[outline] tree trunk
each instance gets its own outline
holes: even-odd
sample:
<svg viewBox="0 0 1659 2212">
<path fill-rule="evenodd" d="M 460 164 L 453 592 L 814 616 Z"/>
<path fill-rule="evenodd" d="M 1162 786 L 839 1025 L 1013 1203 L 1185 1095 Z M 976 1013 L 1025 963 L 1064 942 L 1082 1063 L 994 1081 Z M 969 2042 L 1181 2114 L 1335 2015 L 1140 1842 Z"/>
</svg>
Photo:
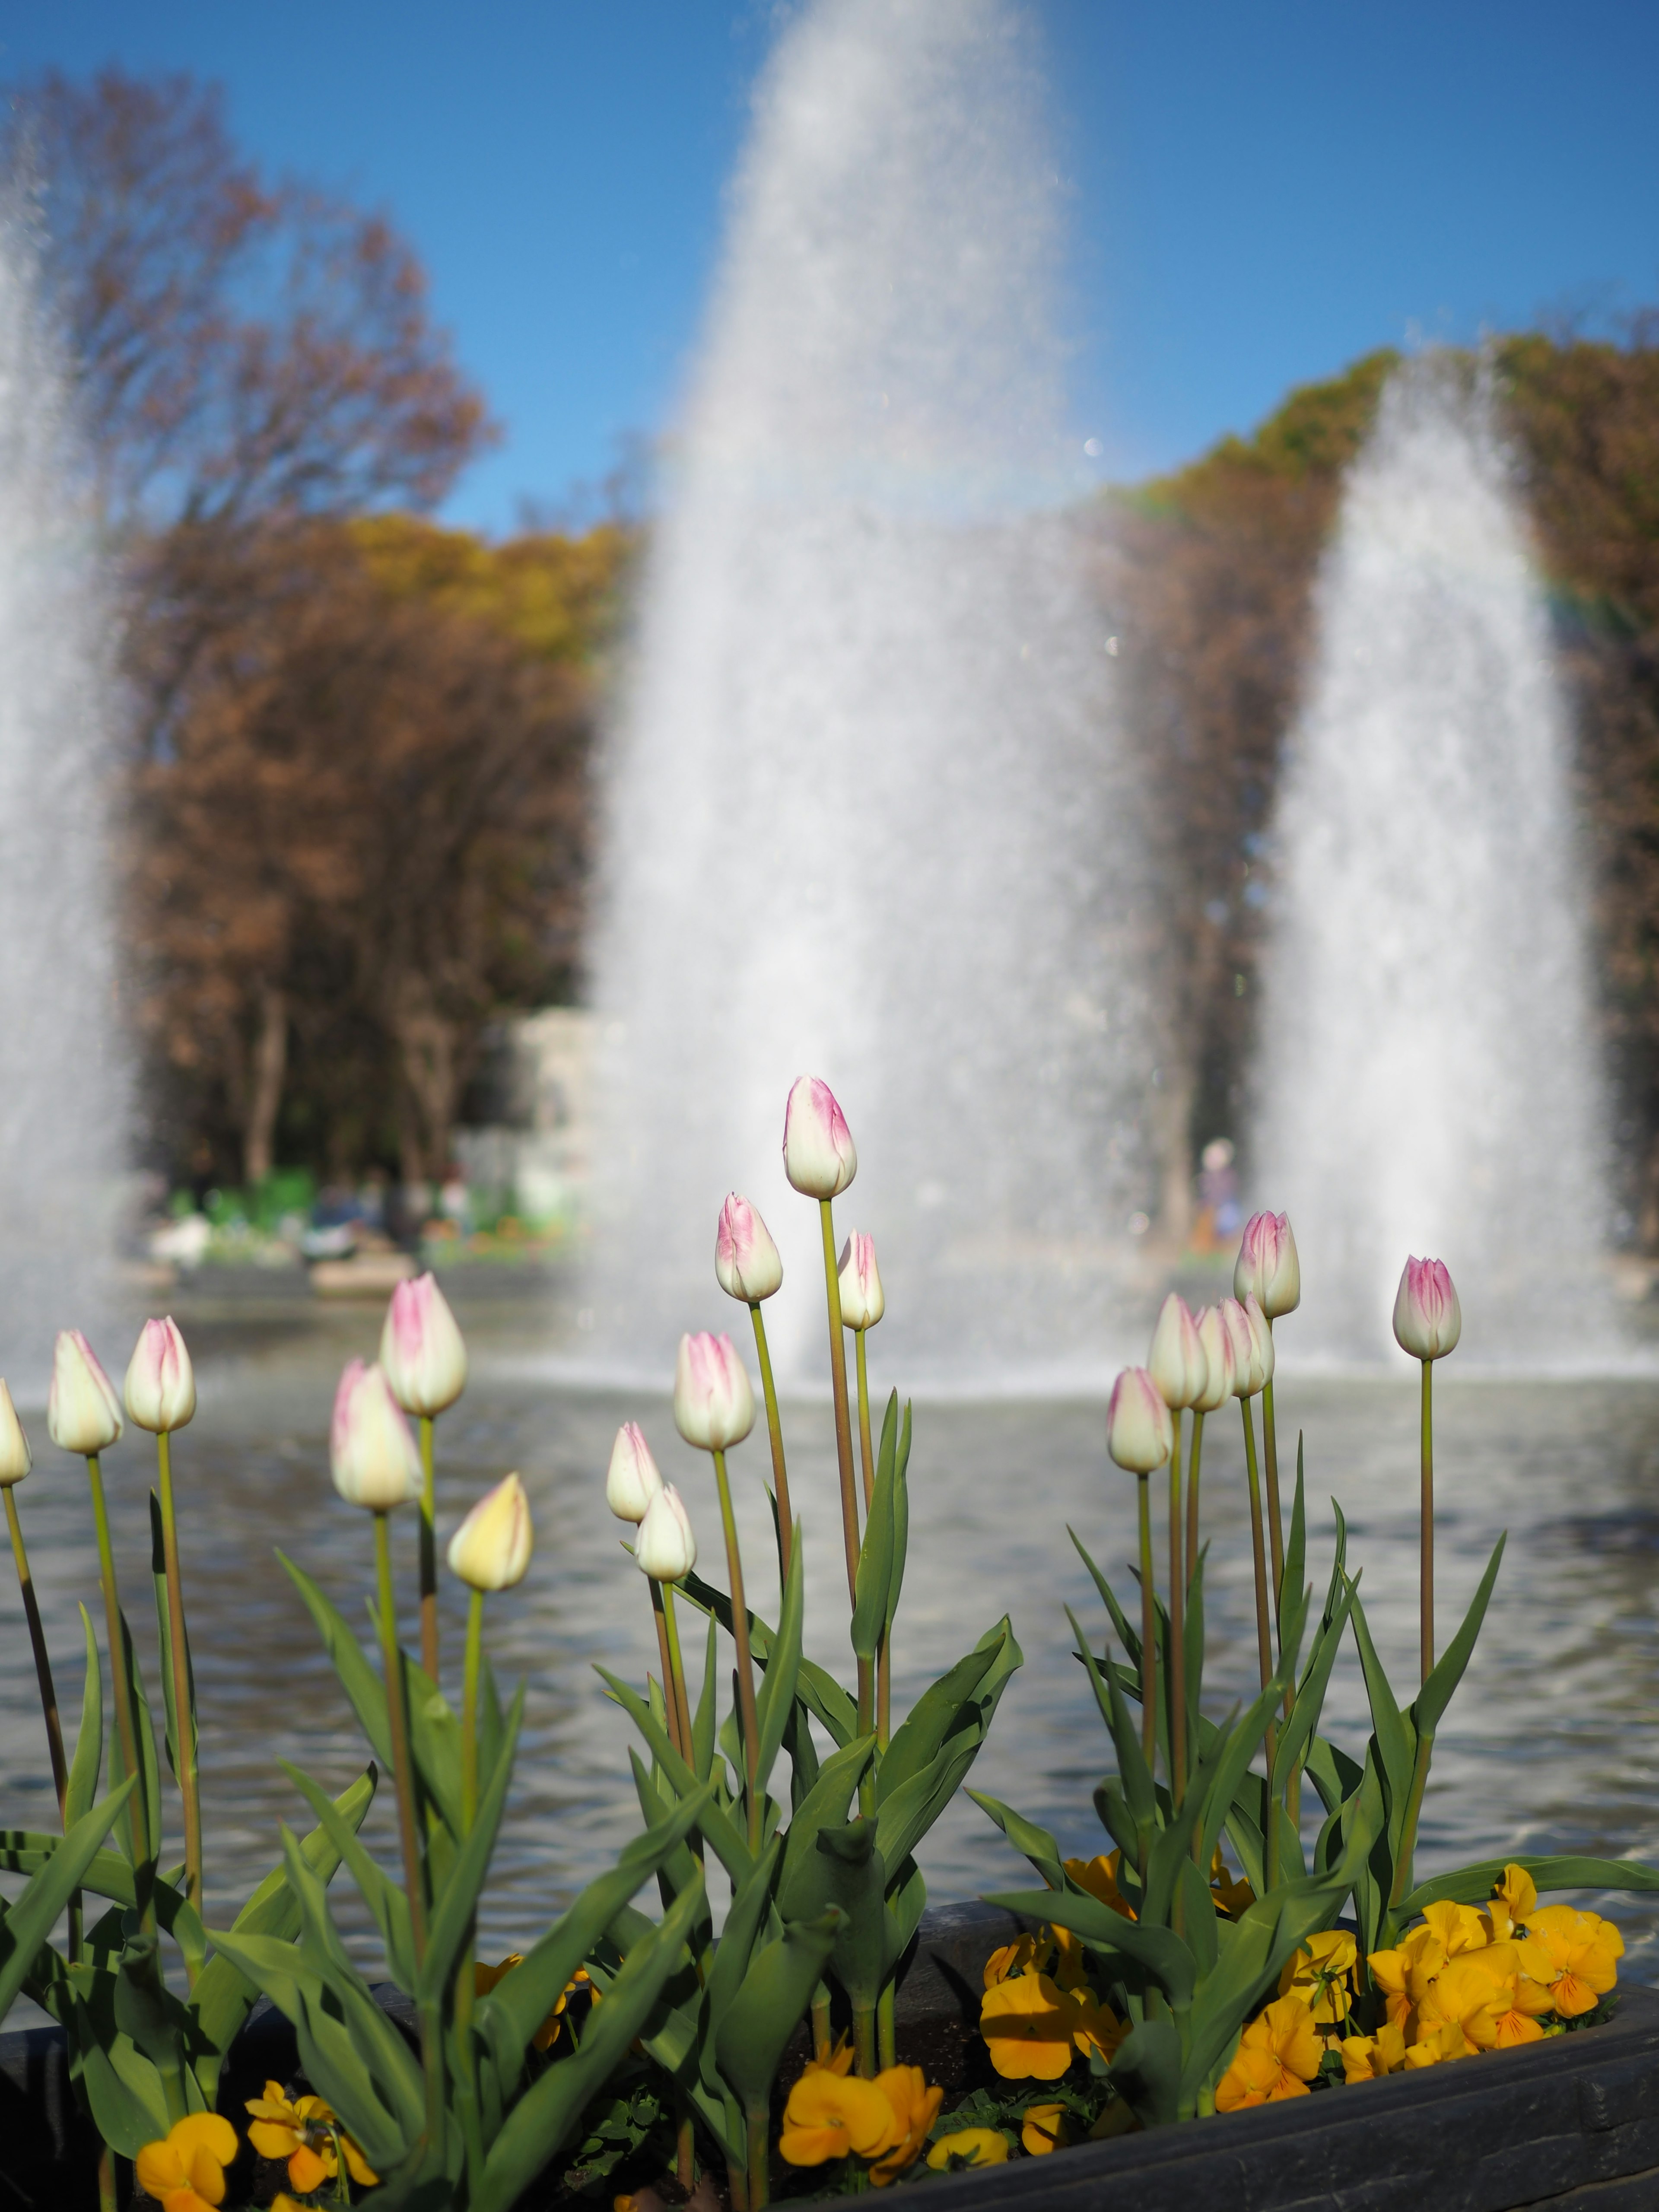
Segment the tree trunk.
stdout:
<svg viewBox="0 0 1659 2212">
<path fill-rule="evenodd" d="M 405 1093 L 404 1109 L 401 1116 L 404 1180 L 406 1185 L 443 1181 L 449 1165 L 451 1138 L 459 1092 L 456 1025 L 436 1011 L 423 978 L 409 975 L 398 990 L 394 1025 L 401 1056 Z"/>
<path fill-rule="evenodd" d="M 1159 1189 L 1158 1229 L 1160 1239 L 1178 1254 L 1186 1247 L 1193 1225 L 1194 1166 L 1191 1126 L 1196 1084 L 1190 1072 L 1185 1070 L 1175 1076 L 1168 1072 L 1174 1053 L 1164 1055 L 1165 1078 L 1151 1099 L 1154 1144 L 1158 1164 Z"/>
<path fill-rule="evenodd" d="M 243 1170 L 245 1187 L 252 1191 L 267 1179 L 272 1170 L 275 1131 L 283 1090 L 288 1050 L 288 1001 L 284 992 L 262 981 L 256 994 L 258 1023 L 246 1093 L 243 1133 Z"/>
</svg>

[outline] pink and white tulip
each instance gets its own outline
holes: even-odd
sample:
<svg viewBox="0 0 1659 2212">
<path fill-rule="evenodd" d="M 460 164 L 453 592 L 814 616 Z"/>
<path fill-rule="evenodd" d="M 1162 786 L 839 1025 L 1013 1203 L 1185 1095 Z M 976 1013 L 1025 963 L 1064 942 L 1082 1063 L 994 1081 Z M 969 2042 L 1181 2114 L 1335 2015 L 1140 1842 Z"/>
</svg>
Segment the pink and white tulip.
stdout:
<svg viewBox="0 0 1659 2212">
<path fill-rule="evenodd" d="M 635 1549 L 635 1563 L 647 1576 L 658 1582 L 678 1582 L 694 1568 L 698 1553 L 689 1516 L 676 1488 L 665 1484 L 654 1498 L 641 1526 Z"/>
<path fill-rule="evenodd" d="M 527 1498 L 519 1475 L 513 1472 L 475 1504 L 454 1533 L 447 1552 L 450 1571 L 473 1589 L 494 1592 L 516 1585 L 526 1574 L 533 1547 L 533 1533 Z"/>
<path fill-rule="evenodd" d="M 640 1426 L 630 1421 L 619 1427 L 614 1443 L 606 1479 L 605 1502 L 618 1519 L 635 1524 L 641 1523 L 653 1501 L 663 1486 L 662 1479 Z"/>
<path fill-rule="evenodd" d="M 1229 1340 L 1232 1363 L 1231 1395 L 1243 1399 L 1255 1395 L 1267 1378 L 1254 1329 L 1245 1307 L 1234 1298 L 1223 1298 L 1218 1304 L 1218 1310 Z"/>
<path fill-rule="evenodd" d="M 673 1394 L 674 1417 L 681 1436 L 690 1444 L 711 1451 L 721 1451 L 747 1437 L 756 1421 L 755 1401 L 746 1370 L 727 1336 L 705 1333 L 684 1335 L 680 1340 Z"/>
<path fill-rule="evenodd" d="M 854 1231 L 845 1243 L 837 1266 L 842 1318 L 844 1326 L 860 1333 L 878 1323 L 884 1312 L 884 1297 L 879 1276 L 872 1237 Z"/>
<path fill-rule="evenodd" d="M 787 1178 L 795 1189 L 822 1200 L 832 1199 L 848 1187 L 856 1175 L 857 1154 L 845 1116 L 828 1085 L 814 1076 L 801 1076 L 792 1087 L 787 1103 L 783 1153 Z"/>
<path fill-rule="evenodd" d="M 374 1511 L 386 1511 L 419 1498 L 422 1488 L 422 1472 L 414 1439 L 380 1366 L 354 1358 L 343 1370 L 337 1393 L 330 1436 L 331 1468 L 335 1487 L 344 1501 Z"/>
<path fill-rule="evenodd" d="M 772 1297 L 782 1285 L 783 1273 L 780 1254 L 761 1216 L 745 1198 L 733 1192 L 726 1200 L 718 1222 L 715 1253 L 715 1275 L 721 1289 L 733 1298 L 750 1304 Z"/>
<path fill-rule="evenodd" d="M 1235 1366 L 1232 1341 L 1218 1306 L 1208 1306 L 1196 1318 L 1197 1332 L 1206 1357 L 1207 1376 L 1204 1392 L 1192 1401 L 1194 1412 L 1208 1414 L 1216 1411 L 1234 1392 Z"/>
<path fill-rule="evenodd" d="M 1166 1297 L 1155 1328 L 1147 1368 L 1165 1403 L 1172 1408 L 1195 1407 L 1208 1388 L 1208 1359 L 1194 1316 L 1180 1296 L 1172 1291 Z"/>
<path fill-rule="evenodd" d="M 100 1453 L 117 1440 L 123 1432 L 120 1403 L 114 1389 L 83 1334 L 78 1330 L 61 1330 L 57 1335 L 47 1411 L 48 1432 L 59 1448 L 87 1456 Z"/>
<path fill-rule="evenodd" d="M 1262 1212 L 1254 1214 L 1246 1224 L 1234 1274 L 1234 1295 L 1242 1303 L 1254 1293 L 1269 1322 L 1292 1311 L 1299 1305 L 1301 1291 L 1299 1261 L 1288 1215 Z"/>
<path fill-rule="evenodd" d="M 190 1423 L 198 1407 L 191 1361 L 181 1334 L 170 1316 L 146 1321 L 127 1370 L 124 1392 L 126 1413 L 137 1425 L 153 1433 L 171 1432 Z"/>
<path fill-rule="evenodd" d="M 1170 1410 L 1148 1370 L 1133 1366 L 1121 1371 L 1115 1382 L 1109 1403 L 1107 1420 L 1107 1442 L 1109 1455 L 1119 1466 L 1139 1474 L 1149 1474 L 1167 1462 L 1173 1447 L 1173 1430 Z"/>
<path fill-rule="evenodd" d="M 1251 1293 L 1244 1302 L 1244 1310 L 1250 1328 L 1255 1359 L 1253 1370 L 1261 1376 L 1256 1386 L 1259 1390 L 1273 1381 L 1275 1365 L 1275 1350 L 1273 1336 L 1267 1317 L 1255 1294 Z"/>
<path fill-rule="evenodd" d="M 1461 1306 L 1448 1269 L 1441 1261 L 1408 1257 L 1401 1280 L 1393 1312 L 1393 1331 L 1402 1349 L 1420 1360 L 1431 1360 L 1448 1355 L 1459 1342 L 1462 1324 Z"/>
<path fill-rule="evenodd" d="M 453 1405 L 461 1395 L 468 1376 L 465 1345 L 452 1310 L 430 1272 L 397 1285 L 391 1297 L 380 1345 L 380 1363 L 398 1405 L 409 1414 L 432 1419 Z"/>
<path fill-rule="evenodd" d="M 21 1425 L 6 1382 L 0 1378 L 0 1487 L 10 1487 L 27 1475 L 32 1468 L 32 1455 L 27 1436 Z"/>
</svg>

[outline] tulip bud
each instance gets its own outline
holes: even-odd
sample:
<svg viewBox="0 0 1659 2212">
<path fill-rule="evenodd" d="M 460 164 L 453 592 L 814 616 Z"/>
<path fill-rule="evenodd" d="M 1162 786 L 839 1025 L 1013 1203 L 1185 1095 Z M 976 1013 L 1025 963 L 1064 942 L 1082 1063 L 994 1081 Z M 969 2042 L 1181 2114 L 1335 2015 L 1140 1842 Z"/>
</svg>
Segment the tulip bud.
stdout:
<svg viewBox="0 0 1659 2212">
<path fill-rule="evenodd" d="M 681 1436 L 690 1444 L 710 1451 L 721 1450 L 746 1438 L 755 1422 L 755 1403 L 746 1370 L 727 1336 L 702 1333 L 681 1336 L 673 1393 L 674 1416 Z"/>
<path fill-rule="evenodd" d="M 663 1486 L 662 1479 L 639 1425 L 629 1421 L 619 1428 L 615 1440 L 607 1475 L 605 1495 L 609 1509 L 621 1520 L 636 1524 L 641 1522 L 653 1500 Z"/>
<path fill-rule="evenodd" d="M 146 1321 L 128 1369 L 125 1384 L 125 1411 L 137 1425 L 154 1433 L 169 1432 L 189 1424 L 198 1406 L 191 1361 L 181 1334 L 170 1316 Z"/>
<path fill-rule="evenodd" d="M 1173 1409 L 1195 1406 L 1208 1387 L 1208 1360 L 1194 1317 L 1180 1296 L 1172 1291 L 1165 1298 L 1153 1335 L 1147 1368 L 1164 1402 Z"/>
<path fill-rule="evenodd" d="M 857 1170 L 856 1151 L 845 1118 L 830 1087 L 818 1079 L 803 1075 L 792 1087 L 787 1104 L 783 1152 L 787 1178 L 796 1190 L 821 1200 L 834 1198 L 851 1184 Z"/>
<path fill-rule="evenodd" d="M 1244 1309 L 1250 1328 L 1255 1364 L 1253 1370 L 1259 1373 L 1258 1390 L 1273 1380 L 1275 1364 L 1275 1348 L 1271 1327 L 1255 1296 L 1253 1292 L 1244 1302 Z"/>
<path fill-rule="evenodd" d="M 334 1406 L 330 1442 L 331 1473 L 337 1490 L 345 1501 L 379 1512 L 419 1498 L 422 1488 L 421 1466 L 413 1438 L 381 1368 L 354 1358 L 343 1372 Z"/>
<path fill-rule="evenodd" d="M 1288 1215 L 1261 1212 L 1253 1215 L 1246 1224 L 1234 1274 L 1234 1295 L 1242 1303 L 1253 1292 L 1270 1322 L 1296 1310 L 1300 1301 L 1299 1261 Z"/>
<path fill-rule="evenodd" d="M 1121 1371 L 1115 1382 L 1108 1407 L 1107 1440 L 1109 1455 L 1118 1465 L 1139 1474 L 1147 1474 L 1166 1463 L 1173 1447 L 1173 1429 L 1169 1408 L 1147 1370 L 1133 1366 Z"/>
<path fill-rule="evenodd" d="M 27 1437 L 22 1429 L 4 1379 L 0 1379 L 0 1487 L 8 1487 L 25 1478 L 32 1468 L 32 1455 Z"/>
<path fill-rule="evenodd" d="M 118 1438 L 123 1429 L 119 1401 L 114 1389 L 83 1334 L 77 1330 L 60 1330 L 57 1335 L 48 1401 L 47 1425 L 52 1439 L 64 1449 L 89 1456 L 101 1452 Z"/>
<path fill-rule="evenodd" d="M 773 1296 L 781 1285 L 783 1276 L 781 1257 L 762 1218 L 747 1200 L 734 1192 L 727 1195 L 716 1228 L 715 1272 L 720 1286 L 731 1297 L 744 1303 L 756 1303 Z"/>
<path fill-rule="evenodd" d="M 1218 1309 L 1230 1342 L 1233 1370 L 1231 1395 L 1245 1400 L 1261 1390 L 1266 1377 L 1263 1364 L 1248 1312 L 1235 1298 L 1223 1298 Z"/>
<path fill-rule="evenodd" d="M 398 1404 L 408 1413 L 431 1419 L 453 1405 L 463 1392 L 467 1376 L 467 1358 L 465 1343 L 452 1311 L 430 1272 L 395 1285 L 383 1328 L 379 1361 Z"/>
<path fill-rule="evenodd" d="M 1206 1414 L 1216 1411 L 1234 1391 L 1235 1364 L 1231 1340 L 1218 1305 L 1206 1308 L 1197 1318 L 1198 1335 L 1206 1359 L 1207 1380 L 1205 1391 L 1193 1401 L 1194 1411 Z"/>
<path fill-rule="evenodd" d="M 884 1297 L 877 1265 L 872 1237 L 855 1231 L 848 1238 L 839 1258 L 838 1269 L 841 1309 L 843 1325 L 860 1332 L 878 1323 L 884 1312 Z"/>
<path fill-rule="evenodd" d="M 527 1499 L 520 1476 L 513 1472 L 475 1504 L 454 1533 L 448 1547 L 447 1560 L 452 1572 L 474 1589 L 495 1591 L 514 1586 L 524 1577 L 532 1555 L 533 1535 Z"/>
<path fill-rule="evenodd" d="M 690 1519 L 678 1491 L 671 1485 L 664 1485 L 653 1498 L 640 1528 L 635 1550 L 635 1562 L 648 1577 L 659 1582 L 678 1582 L 690 1573 L 696 1560 L 696 1546 Z"/>
<path fill-rule="evenodd" d="M 1431 1360 L 1444 1356 L 1455 1347 L 1461 1334 L 1461 1306 L 1448 1269 L 1441 1261 L 1408 1257 L 1399 1286 L 1393 1314 L 1393 1331 L 1402 1349 L 1419 1359 Z"/>
</svg>

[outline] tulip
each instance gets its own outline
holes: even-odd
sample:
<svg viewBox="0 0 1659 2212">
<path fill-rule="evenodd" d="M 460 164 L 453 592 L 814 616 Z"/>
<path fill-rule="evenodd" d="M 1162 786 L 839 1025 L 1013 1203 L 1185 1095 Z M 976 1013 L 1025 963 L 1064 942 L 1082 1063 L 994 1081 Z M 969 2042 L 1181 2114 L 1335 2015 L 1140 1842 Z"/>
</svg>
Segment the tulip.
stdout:
<svg viewBox="0 0 1659 2212">
<path fill-rule="evenodd" d="M 524 1577 L 532 1555 L 533 1534 L 527 1498 L 520 1476 L 513 1472 L 475 1504 L 454 1533 L 448 1547 L 447 1560 L 451 1571 L 477 1592 L 497 1591 L 515 1586 Z"/>
<path fill-rule="evenodd" d="M 1252 1216 L 1245 1225 L 1234 1277 L 1234 1295 L 1242 1303 L 1254 1291 L 1268 1321 L 1276 1320 L 1299 1306 L 1301 1291 L 1298 1256 L 1288 1215 L 1261 1212 Z"/>
<path fill-rule="evenodd" d="M 1217 1308 L 1229 1340 L 1232 1366 L 1231 1394 L 1244 1401 L 1259 1391 L 1265 1379 L 1261 1353 L 1247 1310 L 1237 1299 L 1223 1298 Z"/>
<path fill-rule="evenodd" d="M 0 1486 L 9 1488 L 28 1474 L 32 1467 L 32 1455 L 27 1439 L 17 1416 L 7 1384 L 0 1378 Z"/>
<path fill-rule="evenodd" d="M 654 1497 L 641 1526 L 635 1550 L 635 1563 L 646 1575 L 656 1582 L 671 1583 L 681 1581 L 694 1568 L 698 1553 L 689 1515 L 675 1486 L 665 1484 Z"/>
<path fill-rule="evenodd" d="M 382 1369 L 355 1358 L 343 1370 L 335 1400 L 330 1439 L 331 1474 L 337 1492 L 345 1501 L 380 1514 L 421 1497 L 422 1474 L 415 1443 Z"/>
<path fill-rule="evenodd" d="M 715 1267 L 717 1280 L 728 1295 L 748 1304 L 750 1313 L 767 1418 L 778 1513 L 777 1529 L 781 1583 L 787 1591 L 793 1535 L 787 1468 L 776 1394 L 761 1304 L 782 1285 L 782 1263 L 776 1247 L 757 1211 L 739 1194 L 731 1193 L 725 1201 L 717 1227 Z"/>
<path fill-rule="evenodd" d="M 817 1077 L 801 1076 L 792 1087 L 787 1104 L 783 1149 L 786 1176 L 793 1188 L 822 1201 L 831 1200 L 847 1188 L 856 1176 L 857 1154 L 844 1115 L 829 1086 Z"/>
<path fill-rule="evenodd" d="M 1456 1347 L 1461 1334 L 1461 1306 L 1448 1269 L 1441 1261 L 1409 1257 L 1402 1272 L 1393 1313 L 1393 1331 L 1402 1349 L 1421 1360 L 1429 1361 L 1445 1356 Z"/>
<path fill-rule="evenodd" d="M 1244 1311 L 1250 1332 L 1252 1349 L 1252 1375 L 1259 1377 L 1256 1389 L 1261 1391 L 1272 1382 L 1275 1364 L 1275 1348 L 1270 1322 L 1253 1291 L 1244 1302 Z"/>
<path fill-rule="evenodd" d="M 1107 1442 L 1109 1455 L 1121 1468 L 1146 1475 L 1164 1465 L 1170 1455 L 1173 1437 L 1170 1412 L 1150 1373 L 1144 1368 L 1132 1367 L 1121 1370 L 1113 1387 L 1108 1407 Z"/>
<path fill-rule="evenodd" d="M 1402 1273 L 1393 1313 L 1393 1330 L 1401 1347 L 1421 1362 L 1420 1432 L 1419 1612 L 1421 1677 L 1425 1684 L 1432 1670 L 1434 1653 L 1434 1545 L 1431 1363 L 1452 1352 L 1461 1338 L 1461 1306 L 1448 1269 L 1441 1261 L 1408 1257 Z"/>
<path fill-rule="evenodd" d="M 854 1231 L 843 1247 L 838 1263 L 838 1277 L 843 1326 L 860 1333 L 879 1322 L 884 1312 L 884 1297 L 878 1269 L 873 1238 Z"/>
<path fill-rule="evenodd" d="M 751 1850 L 760 1850 L 763 1810 L 759 1782 L 759 1727 L 741 1559 L 726 1461 L 726 1448 L 748 1436 L 756 1419 L 754 1401 L 746 1370 L 727 1337 L 702 1333 L 683 1335 L 679 1345 L 673 1394 L 675 1423 L 685 1441 L 712 1454 L 726 1544 L 733 1637 L 737 1656 L 738 1700 L 744 1751 L 747 1827 Z"/>
<path fill-rule="evenodd" d="M 60 1330 L 57 1336 L 47 1412 L 48 1433 L 60 1448 L 83 1456 L 100 1454 L 119 1438 L 123 1430 L 120 1405 L 114 1389 L 82 1333 L 78 1330 Z"/>
<path fill-rule="evenodd" d="M 640 1427 L 631 1421 L 619 1427 L 613 1446 L 606 1481 L 605 1498 L 609 1508 L 618 1519 L 635 1524 L 642 1522 L 652 1502 L 663 1486 L 661 1477 Z"/>
<path fill-rule="evenodd" d="M 1180 1296 L 1172 1291 L 1165 1298 L 1154 1331 L 1147 1368 L 1165 1404 L 1173 1409 L 1198 1406 L 1209 1389 L 1209 1361 L 1194 1318 Z"/>
<path fill-rule="evenodd" d="M 198 1405 L 191 1361 L 181 1334 L 170 1316 L 146 1321 L 130 1363 L 125 1382 L 125 1409 L 137 1425 L 156 1435 L 160 1504 L 174 1710 L 188 1711 L 190 1687 L 186 1635 L 171 1467 L 170 1434 L 191 1422 Z M 190 1731 L 178 1774 L 185 1823 L 186 1897 L 199 1910 L 202 1896 L 202 1836 L 194 1732 Z"/>
<path fill-rule="evenodd" d="M 432 1419 L 457 1402 L 468 1378 L 465 1346 L 452 1310 L 430 1272 L 395 1285 L 381 1334 L 379 1362 L 395 1399 L 405 1413 Z"/>
<path fill-rule="evenodd" d="M 714 1267 L 718 1282 L 727 1295 L 741 1302 L 754 1304 L 772 1297 L 782 1285 L 783 1274 L 781 1255 L 762 1218 L 744 1197 L 732 1192 L 724 1203 L 717 1226 Z"/>
<path fill-rule="evenodd" d="M 13 1488 L 31 1471 L 32 1454 L 5 1382 L 0 1378 L 0 1488 L 3 1489 L 8 1523 L 27 1625 L 30 1633 L 56 1792 L 62 1826 L 66 1814 L 67 1768 L 48 1654 Z"/>
<path fill-rule="evenodd" d="M 705 1450 L 721 1452 L 748 1437 L 757 1416 L 753 1395 L 745 1368 L 727 1336 L 705 1333 L 681 1336 L 672 1397 L 676 1425 L 685 1441 Z"/>
<path fill-rule="evenodd" d="M 146 1321 L 126 1373 L 124 1393 L 127 1413 L 137 1425 L 153 1433 L 166 1434 L 188 1425 L 197 1408 L 197 1395 L 191 1359 L 182 1335 L 171 1316 Z"/>
<path fill-rule="evenodd" d="M 1195 1318 L 1199 1338 L 1206 1357 L 1207 1376 L 1205 1391 L 1194 1401 L 1194 1410 L 1203 1414 L 1217 1411 L 1228 1396 L 1234 1395 L 1235 1364 L 1231 1338 L 1218 1305 L 1206 1308 Z"/>
</svg>

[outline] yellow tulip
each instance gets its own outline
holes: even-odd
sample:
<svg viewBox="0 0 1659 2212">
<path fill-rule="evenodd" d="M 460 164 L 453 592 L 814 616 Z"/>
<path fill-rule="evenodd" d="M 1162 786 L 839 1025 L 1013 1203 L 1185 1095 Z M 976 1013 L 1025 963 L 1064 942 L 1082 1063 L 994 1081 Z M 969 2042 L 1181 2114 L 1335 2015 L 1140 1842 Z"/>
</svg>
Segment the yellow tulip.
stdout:
<svg viewBox="0 0 1659 2212">
<path fill-rule="evenodd" d="M 954 2159 L 971 2168 L 1006 2162 L 1010 2153 L 1006 2137 L 998 2130 L 985 2128 L 969 2128 L 953 2132 L 936 2141 L 927 2154 L 927 2166 L 935 2171 L 949 2170 Z"/>
</svg>

